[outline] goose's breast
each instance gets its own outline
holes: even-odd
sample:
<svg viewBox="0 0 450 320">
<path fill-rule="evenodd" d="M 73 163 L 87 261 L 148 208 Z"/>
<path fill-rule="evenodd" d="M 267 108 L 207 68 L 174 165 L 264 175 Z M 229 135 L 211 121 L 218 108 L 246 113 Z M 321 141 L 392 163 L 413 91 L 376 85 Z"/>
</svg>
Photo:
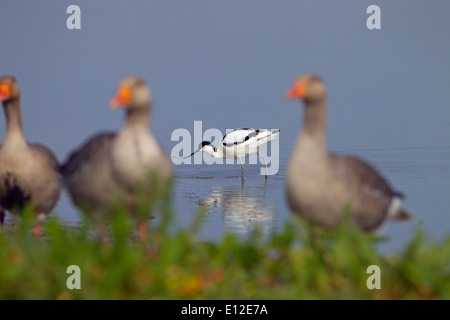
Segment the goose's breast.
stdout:
<svg viewBox="0 0 450 320">
<path fill-rule="evenodd" d="M 156 166 L 159 158 L 159 147 L 155 139 L 149 135 L 139 134 L 141 135 L 124 133 L 118 136 L 112 148 L 112 163 L 113 173 L 120 182 L 129 186 L 132 187 L 147 175 L 148 175 L 151 169 Z"/>
<path fill-rule="evenodd" d="M 26 152 L 19 153 L 0 154 L 0 201 L 5 208 L 10 209 L 15 206 L 22 207 L 26 201 L 31 200 L 39 209 L 44 206 L 45 211 L 50 210 L 56 201 L 59 194 L 58 175 L 56 171 L 50 168 L 43 163 L 39 157 L 34 157 L 32 153 Z M 46 205 L 47 201 L 51 204 Z"/>
</svg>

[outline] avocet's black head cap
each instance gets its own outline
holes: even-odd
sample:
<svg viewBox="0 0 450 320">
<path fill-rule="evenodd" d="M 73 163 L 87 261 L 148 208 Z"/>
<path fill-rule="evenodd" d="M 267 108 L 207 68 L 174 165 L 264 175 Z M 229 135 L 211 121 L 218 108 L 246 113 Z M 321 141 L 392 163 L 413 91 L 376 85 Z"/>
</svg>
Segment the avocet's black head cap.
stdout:
<svg viewBox="0 0 450 320">
<path fill-rule="evenodd" d="M 212 142 L 206 141 L 202 141 L 199 146 L 199 149 L 201 149 L 206 146 L 211 146 L 213 149 L 215 153 L 217 151 L 216 147 L 213 147 L 215 146 L 210 143 Z"/>
</svg>

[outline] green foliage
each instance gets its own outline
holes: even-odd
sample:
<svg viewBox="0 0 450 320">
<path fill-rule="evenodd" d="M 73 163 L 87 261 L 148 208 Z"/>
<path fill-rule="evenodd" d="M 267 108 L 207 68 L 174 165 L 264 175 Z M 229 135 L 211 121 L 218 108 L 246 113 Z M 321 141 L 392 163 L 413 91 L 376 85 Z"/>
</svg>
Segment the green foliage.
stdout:
<svg viewBox="0 0 450 320">
<path fill-rule="evenodd" d="M 344 224 L 333 231 L 305 225 L 294 219 L 269 236 L 255 232 L 244 238 L 231 234 L 225 234 L 219 242 L 204 242 L 198 236 L 203 214 L 201 210 L 190 227 L 173 230 L 173 213 L 168 198 L 163 200 L 154 214 L 162 215 L 160 219 L 149 220 L 147 240 L 138 239 L 136 231 L 136 218 L 131 218 L 122 208 L 107 223 L 97 224 L 88 219 L 78 228 L 65 226 L 53 216 L 46 223 L 43 236 L 37 239 L 32 236 L 33 214 L 28 209 L 13 227 L 0 229 L 0 299 L 450 299 L 450 237 L 439 242 L 429 241 L 419 227 L 401 254 L 386 256 L 376 251 L 376 245 L 380 239 L 363 233 L 352 227 Z M 81 270 L 81 289 L 69 290 L 65 284 L 70 275 L 66 271 L 69 265 L 78 265 Z M 378 265 L 381 271 L 381 289 L 368 290 L 366 283 L 369 275 L 366 268 L 371 265 Z"/>
</svg>

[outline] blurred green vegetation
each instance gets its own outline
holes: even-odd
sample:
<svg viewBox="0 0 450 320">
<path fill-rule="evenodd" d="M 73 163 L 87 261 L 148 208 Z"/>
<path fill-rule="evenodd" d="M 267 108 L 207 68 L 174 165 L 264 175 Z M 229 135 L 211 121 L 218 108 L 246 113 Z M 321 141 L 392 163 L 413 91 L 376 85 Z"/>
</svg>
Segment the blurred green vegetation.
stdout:
<svg viewBox="0 0 450 320">
<path fill-rule="evenodd" d="M 100 229 L 88 219 L 78 228 L 65 226 L 55 217 L 49 218 L 46 223 L 43 237 L 36 239 L 32 235 L 33 214 L 26 209 L 21 219 L 17 219 L 14 227 L 0 228 L 0 299 L 450 299 L 450 236 L 440 241 L 429 241 L 419 226 L 405 248 L 397 254 L 384 255 L 377 251 L 376 244 L 383 239 L 365 234 L 345 224 L 333 231 L 310 227 L 294 219 L 269 236 L 256 232 L 244 237 L 226 233 L 220 241 L 205 242 L 198 236 L 202 223 L 202 211 L 198 215 L 190 227 L 174 230 L 170 199 L 165 199 L 155 214 L 161 215 L 160 219 L 150 220 L 148 233 L 146 241 L 138 239 L 136 232 L 136 222 L 128 217 L 125 211 L 119 209 L 114 218 Z M 81 289 L 68 290 L 66 283 L 71 274 L 66 272 L 69 265 L 78 265 L 81 271 Z M 381 273 L 381 289 L 369 290 L 366 283 L 371 274 L 366 272 L 369 265 L 379 265 Z"/>
</svg>

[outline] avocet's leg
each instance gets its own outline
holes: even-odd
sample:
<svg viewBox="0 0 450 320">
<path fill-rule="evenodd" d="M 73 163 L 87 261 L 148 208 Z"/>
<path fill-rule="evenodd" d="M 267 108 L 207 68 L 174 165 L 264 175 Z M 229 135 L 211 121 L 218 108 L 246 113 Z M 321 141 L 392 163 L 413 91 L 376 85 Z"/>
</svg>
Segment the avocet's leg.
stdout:
<svg viewBox="0 0 450 320">
<path fill-rule="evenodd" d="M 267 166 L 267 162 L 265 157 L 259 154 L 259 153 L 258 151 L 258 156 L 262 158 L 264 162 L 265 168 L 265 177 L 266 181 L 268 179 Z"/>
<path fill-rule="evenodd" d="M 239 160 L 241 164 L 242 169 L 241 173 L 242 171 L 242 176 L 244 176 L 244 165 L 242 160 L 243 159 L 239 157 Z"/>
</svg>

